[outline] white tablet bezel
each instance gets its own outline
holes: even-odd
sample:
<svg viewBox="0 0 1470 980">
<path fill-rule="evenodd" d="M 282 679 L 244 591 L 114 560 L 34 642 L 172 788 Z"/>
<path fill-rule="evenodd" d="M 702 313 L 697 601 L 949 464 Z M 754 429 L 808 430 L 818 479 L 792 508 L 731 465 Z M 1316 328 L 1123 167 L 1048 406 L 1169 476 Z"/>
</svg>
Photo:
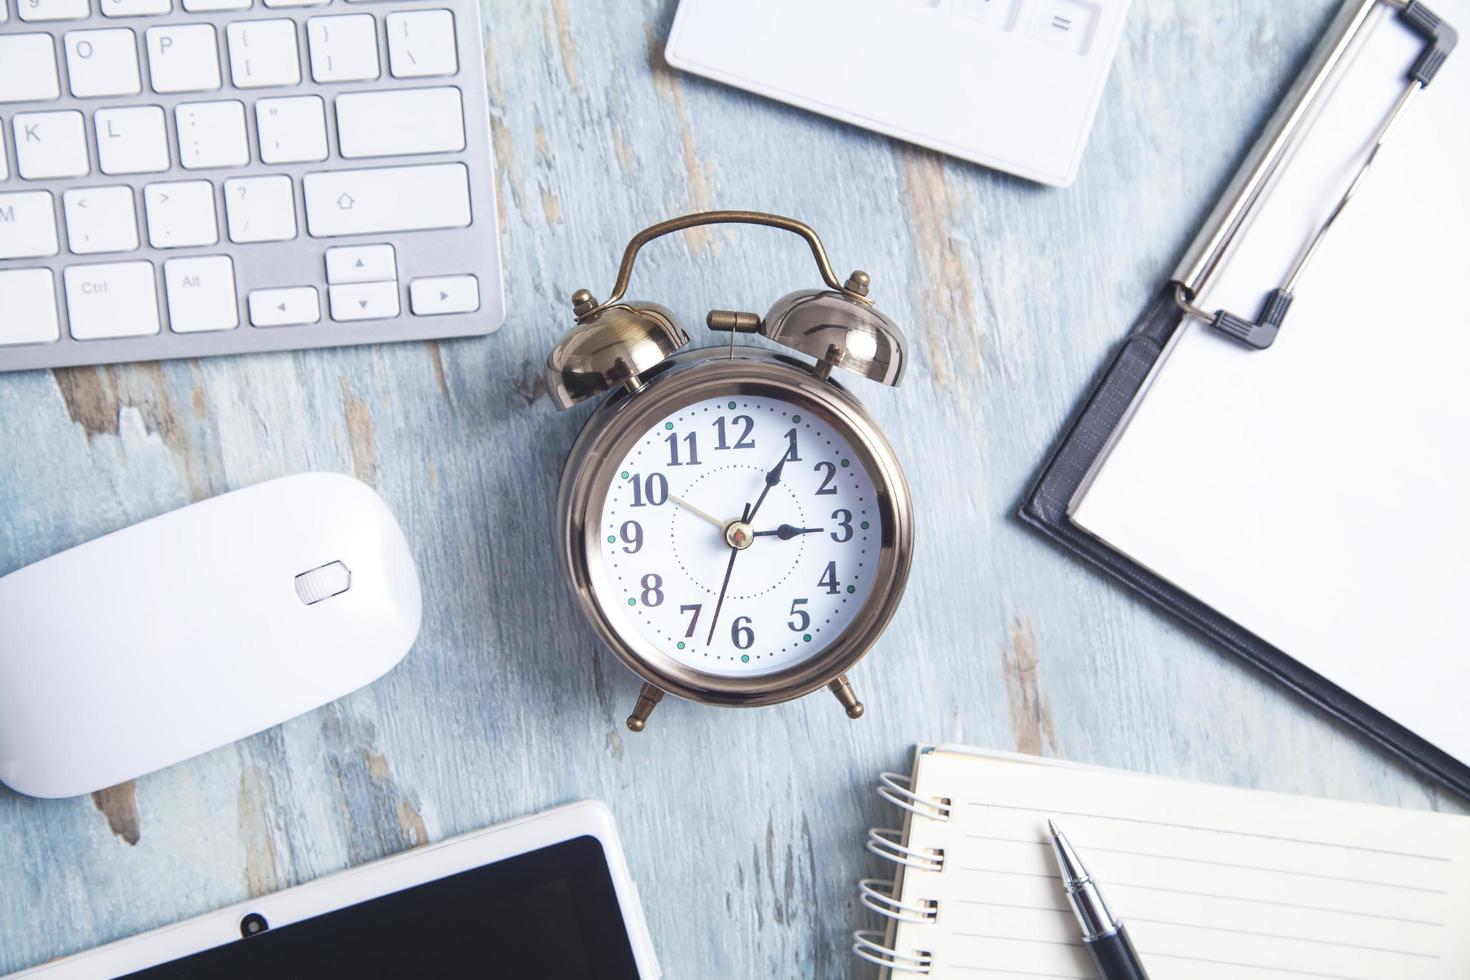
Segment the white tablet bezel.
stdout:
<svg viewBox="0 0 1470 980">
<path fill-rule="evenodd" d="M 43 980 L 76 980 L 118 976 L 161 965 L 241 939 L 241 920 L 253 912 L 263 916 L 273 929 L 579 837 L 590 836 L 599 841 L 610 873 L 628 939 L 641 979 L 656 980 L 660 975 L 635 883 L 629 873 L 611 810 L 600 801 L 583 801 L 416 849 L 338 873 L 267 896 L 245 902 L 13 974 L 8 980 L 39 977 Z"/>
</svg>

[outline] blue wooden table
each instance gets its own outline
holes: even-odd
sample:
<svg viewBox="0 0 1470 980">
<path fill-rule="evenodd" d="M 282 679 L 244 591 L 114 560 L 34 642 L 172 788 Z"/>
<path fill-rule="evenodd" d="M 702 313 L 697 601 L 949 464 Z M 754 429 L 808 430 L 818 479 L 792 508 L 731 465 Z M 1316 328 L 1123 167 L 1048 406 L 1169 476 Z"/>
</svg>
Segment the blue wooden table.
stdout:
<svg viewBox="0 0 1470 980">
<path fill-rule="evenodd" d="M 402 665 L 370 688 L 242 743 L 85 799 L 40 802 L 0 790 L 0 974 L 564 801 L 599 796 L 615 808 L 665 970 L 672 977 L 835 977 L 859 973 L 847 950 L 849 930 L 868 924 L 853 882 L 877 870 L 862 847 L 864 828 L 895 820 L 869 790 L 878 770 L 904 767 L 915 741 L 951 739 L 1181 777 L 1425 808 L 1462 808 L 1383 753 L 1034 537 L 1011 516 L 1035 467 L 1126 326 L 1166 275 L 1335 6 L 1334 0 L 1135 1 L 1079 180 L 1068 190 L 1045 189 L 670 71 L 660 58 L 675 0 L 485 0 L 488 70 L 511 312 L 503 330 L 488 339 L 15 375 L 0 380 L 0 573 L 184 503 L 308 468 L 350 472 L 377 487 L 401 519 L 421 566 L 427 606 L 421 639 Z M 559 414 L 546 399 L 540 369 L 578 287 L 607 290 L 622 246 L 636 229 L 673 214 L 721 206 L 792 213 L 817 227 L 839 267 L 869 269 L 879 305 L 909 330 L 914 367 L 901 390 L 853 382 L 893 439 L 916 493 L 918 549 L 906 603 L 881 643 L 851 675 L 869 715 L 851 723 L 826 693 L 776 708 L 732 712 L 666 699 L 641 736 L 622 727 L 639 686 L 579 620 L 555 568 L 551 510 L 561 462 L 587 410 Z M 632 290 L 700 323 L 707 308 L 763 309 L 780 292 L 814 284 L 809 259 L 790 236 L 749 229 L 700 231 L 647 249 Z"/>
</svg>

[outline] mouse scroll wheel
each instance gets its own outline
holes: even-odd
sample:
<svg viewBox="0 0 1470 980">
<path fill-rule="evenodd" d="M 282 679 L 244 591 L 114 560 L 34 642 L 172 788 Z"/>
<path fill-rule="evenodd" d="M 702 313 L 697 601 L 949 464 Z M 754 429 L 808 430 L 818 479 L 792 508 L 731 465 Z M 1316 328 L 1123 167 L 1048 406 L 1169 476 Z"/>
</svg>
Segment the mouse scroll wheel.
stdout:
<svg viewBox="0 0 1470 980">
<path fill-rule="evenodd" d="M 351 572 L 342 561 L 335 561 L 297 575 L 295 579 L 295 591 L 301 602 L 309 606 L 348 591 L 351 586 Z"/>
</svg>

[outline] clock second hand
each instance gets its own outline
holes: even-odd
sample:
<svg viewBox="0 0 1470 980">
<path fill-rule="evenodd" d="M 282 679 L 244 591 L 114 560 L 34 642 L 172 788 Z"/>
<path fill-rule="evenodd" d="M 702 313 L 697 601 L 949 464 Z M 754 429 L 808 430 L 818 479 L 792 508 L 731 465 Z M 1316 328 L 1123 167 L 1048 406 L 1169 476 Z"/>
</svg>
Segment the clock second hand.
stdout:
<svg viewBox="0 0 1470 980">
<path fill-rule="evenodd" d="M 685 499 L 677 495 L 670 493 L 668 498 L 678 505 L 688 510 L 695 515 L 723 530 L 727 522 L 722 521 L 697 507 Z"/>
<path fill-rule="evenodd" d="M 741 549 L 731 546 L 731 553 L 727 566 L 715 609 L 711 621 L 710 628 L 706 643 L 707 647 L 713 645 L 713 639 L 720 614 L 735 562 L 740 553 Z M 747 523 L 751 513 L 751 507 L 747 505 L 741 519 L 741 523 Z"/>
</svg>

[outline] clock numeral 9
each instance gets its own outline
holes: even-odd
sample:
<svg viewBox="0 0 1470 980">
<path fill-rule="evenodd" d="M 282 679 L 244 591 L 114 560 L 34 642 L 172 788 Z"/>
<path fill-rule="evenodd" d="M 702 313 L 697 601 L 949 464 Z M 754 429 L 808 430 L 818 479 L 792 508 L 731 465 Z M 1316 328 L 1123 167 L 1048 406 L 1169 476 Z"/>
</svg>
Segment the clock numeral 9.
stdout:
<svg viewBox="0 0 1470 980">
<path fill-rule="evenodd" d="M 662 588 L 662 577 L 654 573 L 650 573 L 642 577 L 641 583 L 643 590 L 641 597 L 643 604 L 650 607 L 657 607 L 664 601 L 664 595 Z"/>
<path fill-rule="evenodd" d="M 688 456 L 687 460 L 680 460 L 680 438 L 677 433 L 670 434 L 665 440 L 669 446 L 670 454 L 670 466 L 691 465 L 699 465 L 696 434 L 691 432 L 684 437 Z"/>
<path fill-rule="evenodd" d="M 814 472 L 824 473 L 822 482 L 814 495 L 837 495 L 837 489 L 835 484 L 837 465 L 829 461 L 820 461 L 814 467 Z"/>
<path fill-rule="evenodd" d="M 811 621 L 811 615 L 803 608 L 808 602 L 807 598 L 797 598 L 792 601 L 790 613 L 794 618 L 787 623 L 791 631 L 801 633 L 809 628 Z"/>
<path fill-rule="evenodd" d="M 623 550 L 628 554 L 635 554 L 640 551 L 643 543 L 643 531 L 641 525 L 631 520 L 623 523 L 620 529 L 620 536 L 624 544 Z"/>
<path fill-rule="evenodd" d="M 852 520 L 852 511 L 845 509 L 837 509 L 831 514 L 831 519 L 837 522 L 841 530 L 832 532 L 830 536 L 834 542 L 843 543 L 851 540 L 854 535 Z"/>
<path fill-rule="evenodd" d="M 754 632 L 750 625 L 753 620 L 747 616 L 736 617 L 732 624 L 731 633 L 732 642 L 737 649 L 744 650 L 748 649 L 754 644 L 755 638 Z"/>
<path fill-rule="evenodd" d="M 654 473 L 645 478 L 640 478 L 639 474 L 633 474 L 630 479 L 633 490 L 633 507 L 641 507 L 646 505 L 659 506 L 667 501 L 669 489 L 666 477 L 660 473 Z"/>
<path fill-rule="evenodd" d="M 825 589 L 829 595 L 836 595 L 840 590 L 837 578 L 835 561 L 827 563 L 823 574 L 819 579 L 817 584 Z"/>
<path fill-rule="evenodd" d="M 716 419 L 714 425 L 717 431 L 717 450 L 738 449 L 753 449 L 756 445 L 752 435 L 755 423 L 750 416 L 740 415 L 731 420 L 733 424 L 742 426 L 742 430 L 733 446 L 727 442 L 727 420 L 722 417 Z"/>
</svg>

